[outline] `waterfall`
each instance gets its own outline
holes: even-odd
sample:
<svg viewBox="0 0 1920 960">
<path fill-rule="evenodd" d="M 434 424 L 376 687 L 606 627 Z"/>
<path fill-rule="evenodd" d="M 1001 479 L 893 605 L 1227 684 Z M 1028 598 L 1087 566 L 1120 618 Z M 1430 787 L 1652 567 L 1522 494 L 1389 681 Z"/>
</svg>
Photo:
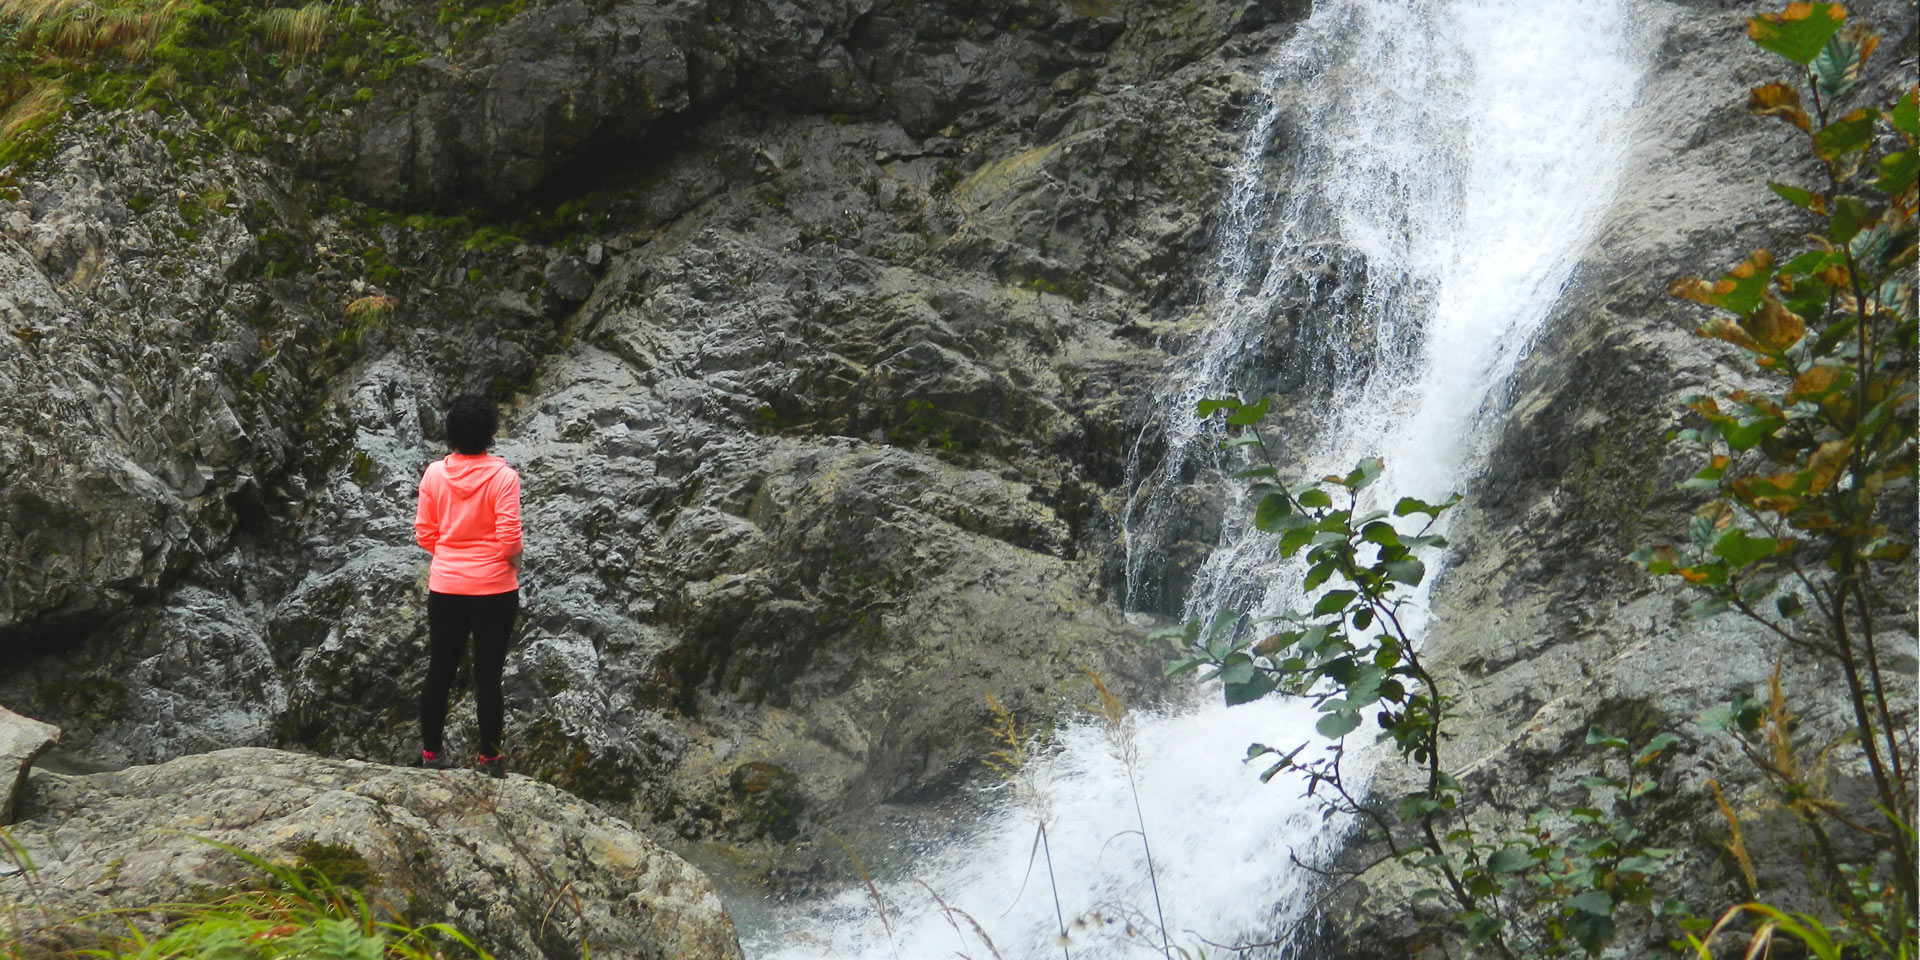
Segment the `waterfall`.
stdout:
<svg viewBox="0 0 1920 960">
<path fill-rule="evenodd" d="M 1151 431 L 1154 456 L 1136 450 L 1127 520 L 1129 590 L 1165 589 L 1154 566 L 1187 480 L 1220 471 L 1216 439 L 1191 413 L 1200 396 L 1284 391 L 1318 414 L 1286 429 L 1302 476 L 1344 471 L 1363 455 L 1386 459 L 1376 496 L 1437 498 L 1468 486 L 1509 374 L 1565 284 L 1612 196 L 1624 157 L 1624 127 L 1642 61 L 1630 0 L 1322 0 L 1260 78 L 1264 109 L 1249 132 L 1222 211 L 1208 324 L 1186 349 Z M 1129 776 L 1100 723 L 1069 724 L 1032 771 L 1034 793 L 998 798 L 962 842 L 947 842 L 877 889 L 886 906 L 884 921 L 867 888 L 787 909 L 747 940 L 754 958 L 1003 956 L 1009 960 L 1059 955 L 1051 883 L 1057 884 L 1076 959 L 1158 952 L 1157 916 L 1163 912 L 1175 946 L 1271 941 L 1302 915 L 1314 885 L 1309 865 L 1330 854 L 1341 824 L 1325 824 L 1296 782 L 1261 783 L 1241 759 L 1251 741 L 1290 746 L 1315 737 L 1310 707 L 1278 697 L 1230 709 L 1202 690 L 1189 707 L 1132 718 L 1140 761 L 1130 776 L 1154 851 L 1159 907 L 1149 885 Z M 1299 607 L 1297 580 L 1228 504 L 1218 546 L 1182 591 L 1189 615 Z M 1034 859 L 1034 807 L 1045 808 L 1054 875 Z"/>
</svg>

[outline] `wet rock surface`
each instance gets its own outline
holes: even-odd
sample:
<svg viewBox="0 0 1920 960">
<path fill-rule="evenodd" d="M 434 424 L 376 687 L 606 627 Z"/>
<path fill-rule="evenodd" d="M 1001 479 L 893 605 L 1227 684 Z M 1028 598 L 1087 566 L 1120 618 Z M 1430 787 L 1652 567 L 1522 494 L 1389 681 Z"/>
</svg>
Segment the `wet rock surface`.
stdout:
<svg viewBox="0 0 1920 960">
<path fill-rule="evenodd" d="M 703 874 L 619 820 L 555 788 L 516 776 L 500 782 L 469 771 L 426 771 L 312 757 L 259 748 L 237 748 L 83 777 L 35 772 L 10 837 L 31 859 L 35 870 L 0 873 L 0 901 L 12 905 L 20 947 L 80 941 L 74 920 L 103 911 L 191 901 L 265 880 L 261 870 L 213 844 L 226 844 L 285 867 L 319 869 L 330 881 L 358 889 L 371 901 L 404 906 L 411 923 L 452 922 L 496 956 L 512 958 L 599 956 L 628 958 L 726 960 L 742 956 L 727 912 Z"/>
<path fill-rule="evenodd" d="M 1138 701 L 1159 666 L 1116 596 L 1117 519 L 1125 461 L 1161 365 L 1198 323 L 1195 267 L 1253 93 L 1249 73 L 1308 5 L 1139 3 L 543 4 L 407 68 L 303 143 L 243 155 L 177 117 L 84 111 L 65 124 L 51 158 L 23 181 L 0 248 L 12 336 L 0 336 L 1 651 L 20 666 L 0 677 L 0 701 L 62 724 L 74 755 L 113 766 L 238 745 L 288 745 L 336 756 L 398 761 L 416 751 L 413 704 L 424 667 L 424 556 L 410 544 L 414 481 L 439 450 L 439 409 L 457 391 L 483 389 L 508 403 L 498 448 L 523 474 L 529 547 L 521 621 L 507 670 L 508 747 L 517 768 L 680 836 L 757 842 L 884 805 L 942 796 L 977 773 L 989 692 L 1029 717 L 1075 713 L 1089 668 Z M 759 763 L 790 773 L 771 794 L 734 785 L 735 773 Z M 471 706 L 457 686 L 452 747 L 472 748 Z M 392 5 L 427 43 L 441 28 Z"/>
</svg>

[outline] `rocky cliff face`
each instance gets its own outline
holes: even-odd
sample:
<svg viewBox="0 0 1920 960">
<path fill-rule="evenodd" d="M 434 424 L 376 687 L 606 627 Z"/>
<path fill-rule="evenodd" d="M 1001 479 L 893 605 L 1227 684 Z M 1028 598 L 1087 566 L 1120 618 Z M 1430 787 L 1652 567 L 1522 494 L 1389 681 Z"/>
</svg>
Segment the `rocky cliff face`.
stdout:
<svg viewBox="0 0 1920 960">
<path fill-rule="evenodd" d="M 222 78 L 247 95 L 176 94 L 211 111 L 74 109 L 39 164 L 19 171 L 0 246 L 9 336 L 1 337 L 0 592 L 1 701 L 63 725 L 71 753 L 110 765 L 258 743 L 389 761 L 410 755 L 423 643 L 424 558 L 409 541 L 413 482 L 438 449 L 438 410 L 452 393 L 480 388 L 511 405 L 497 450 L 522 470 L 530 541 L 522 623 L 507 672 L 511 752 L 522 770 L 687 836 L 792 837 L 804 818 L 947 792 L 974 770 L 989 693 L 1030 714 L 1069 710 L 1082 668 L 1123 684 L 1156 671 L 1110 587 L 1122 466 L 1156 371 L 1195 323 L 1196 262 L 1248 97 L 1247 64 L 1308 10 L 1306 3 L 673 3 L 418 4 L 391 0 L 356 11 L 311 60 L 240 58 Z"/>
</svg>

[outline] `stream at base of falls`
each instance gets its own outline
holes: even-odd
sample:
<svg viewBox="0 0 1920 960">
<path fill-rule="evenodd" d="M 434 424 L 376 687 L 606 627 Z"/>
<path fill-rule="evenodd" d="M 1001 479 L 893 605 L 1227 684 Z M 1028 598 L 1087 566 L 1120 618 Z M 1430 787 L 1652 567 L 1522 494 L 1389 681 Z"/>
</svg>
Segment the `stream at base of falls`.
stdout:
<svg viewBox="0 0 1920 960">
<path fill-rule="evenodd" d="M 1513 369 L 1571 274 L 1617 189 L 1645 31 L 1633 0 L 1323 0 L 1278 51 L 1258 84 L 1267 103 L 1250 130 L 1223 206 L 1213 259 L 1209 325 L 1169 372 L 1153 464 L 1136 452 L 1126 519 L 1128 589 L 1145 587 L 1179 479 L 1229 466 L 1192 408 L 1200 397 L 1263 393 L 1276 375 L 1243 362 L 1278 337 L 1327 413 L 1310 427 L 1301 477 L 1348 471 L 1361 456 L 1382 456 L 1388 468 L 1373 492 L 1382 501 L 1470 492 Z M 807 958 L 1060 957 L 1062 923 L 1073 959 L 1160 953 L 1160 915 L 1172 945 L 1220 954 L 1219 946 L 1274 941 L 1307 918 L 1318 864 L 1336 849 L 1343 823 L 1325 821 L 1298 781 L 1259 782 L 1262 766 L 1242 763 L 1253 741 L 1288 748 L 1316 738 L 1310 705 L 1280 697 L 1226 709 L 1215 691 L 1197 687 L 1184 707 L 1130 716 L 1124 730 L 1140 758 L 1130 771 L 1109 726 L 1089 720 L 1060 727 L 1037 751 L 1023 787 L 983 793 L 975 822 L 895 875 L 822 899 L 742 912 L 746 953 L 757 960 Z M 1298 575 L 1273 557 L 1262 535 L 1243 536 L 1245 504 L 1226 502 L 1222 539 L 1185 593 L 1188 617 L 1228 610 L 1257 615 L 1303 606 Z M 1306 957 L 1282 942 L 1249 955 Z M 1313 302 L 1307 316 L 1281 316 L 1283 303 Z M 1045 859 L 1036 850 L 1036 822 L 1047 823 Z M 1139 831 L 1142 822 L 1153 853 L 1150 879 Z M 1295 142 L 1269 149 L 1281 129 Z"/>
</svg>

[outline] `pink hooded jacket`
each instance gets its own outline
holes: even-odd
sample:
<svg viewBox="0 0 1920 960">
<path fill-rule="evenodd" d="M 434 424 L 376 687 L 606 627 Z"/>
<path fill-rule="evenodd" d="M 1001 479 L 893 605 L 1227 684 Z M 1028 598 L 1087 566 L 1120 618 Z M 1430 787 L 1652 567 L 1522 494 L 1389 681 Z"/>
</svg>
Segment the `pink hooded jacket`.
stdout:
<svg viewBox="0 0 1920 960">
<path fill-rule="evenodd" d="M 518 589 L 517 569 L 509 561 L 520 556 L 523 546 L 520 512 L 520 481 L 517 473 L 498 456 L 454 454 L 428 465 L 420 481 L 415 526 L 417 543 L 433 555 L 428 586 L 431 592 L 462 595 L 490 595 Z"/>
</svg>

